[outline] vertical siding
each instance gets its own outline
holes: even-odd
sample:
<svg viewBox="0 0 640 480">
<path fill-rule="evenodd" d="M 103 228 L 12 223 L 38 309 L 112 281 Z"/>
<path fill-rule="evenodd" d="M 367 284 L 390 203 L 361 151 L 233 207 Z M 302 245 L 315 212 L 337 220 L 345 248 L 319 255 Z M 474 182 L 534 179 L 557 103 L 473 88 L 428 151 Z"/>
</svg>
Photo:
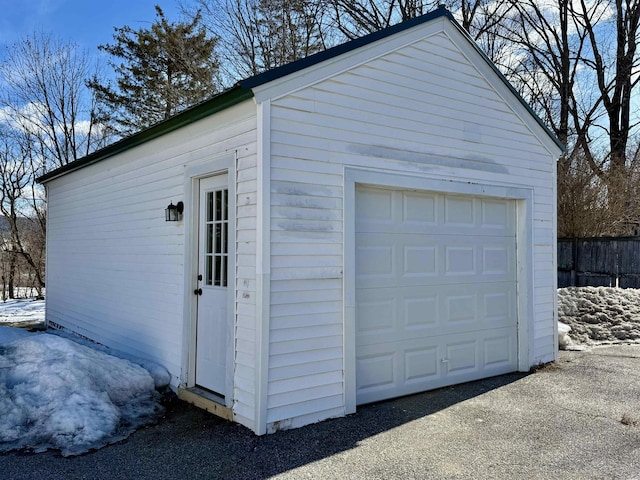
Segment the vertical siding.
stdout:
<svg viewBox="0 0 640 480">
<path fill-rule="evenodd" d="M 255 237 L 256 171 L 255 104 L 248 101 L 53 181 L 48 184 L 48 237 L 47 314 L 48 320 L 116 349 L 156 361 L 170 370 L 172 385 L 176 386 L 185 380 L 183 360 L 184 330 L 184 284 L 185 222 L 172 223 L 164 221 L 164 209 L 169 202 L 185 201 L 185 208 L 189 205 L 184 193 L 185 169 L 222 153 L 237 152 L 236 310 L 235 409 L 241 422 L 250 425 L 253 419 L 255 308 Z"/>
<path fill-rule="evenodd" d="M 444 33 L 440 33 L 272 101 L 271 134 L 272 261 L 271 266 L 271 340 L 268 396 L 268 421 L 272 429 L 296 425 L 344 413 L 342 293 L 343 243 L 343 167 L 354 166 L 445 180 L 460 180 L 533 189 L 533 262 L 536 267 L 533 288 L 534 357 L 538 360 L 553 360 L 555 348 L 553 342 L 553 216 L 555 211 L 553 161 L 550 154 L 505 101 Z"/>
</svg>

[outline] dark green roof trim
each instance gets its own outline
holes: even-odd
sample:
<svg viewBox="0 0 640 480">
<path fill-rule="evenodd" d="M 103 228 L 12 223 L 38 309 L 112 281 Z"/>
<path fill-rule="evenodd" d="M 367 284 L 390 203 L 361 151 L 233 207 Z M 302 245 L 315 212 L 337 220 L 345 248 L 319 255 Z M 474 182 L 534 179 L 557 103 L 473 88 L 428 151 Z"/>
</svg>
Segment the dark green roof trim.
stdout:
<svg viewBox="0 0 640 480">
<path fill-rule="evenodd" d="M 77 160 L 56 169 L 38 178 L 36 182 L 45 183 L 60 176 L 110 157 L 154 139 L 237 104 L 253 97 L 253 91 L 237 85 L 214 97 L 198 104 L 164 121 L 154 125 L 131 136 L 127 137 Z"/>
<path fill-rule="evenodd" d="M 347 42 L 279 67 L 270 70 L 238 82 L 242 86 L 246 88 L 253 88 L 299 71 L 322 62 L 344 54 L 377 41 L 414 27 L 431 21 L 441 17 L 446 17 L 453 22 L 457 23 L 450 12 L 445 8 L 441 6 L 435 10 L 421 16 L 413 18 L 353 40 Z"/>
</svg>

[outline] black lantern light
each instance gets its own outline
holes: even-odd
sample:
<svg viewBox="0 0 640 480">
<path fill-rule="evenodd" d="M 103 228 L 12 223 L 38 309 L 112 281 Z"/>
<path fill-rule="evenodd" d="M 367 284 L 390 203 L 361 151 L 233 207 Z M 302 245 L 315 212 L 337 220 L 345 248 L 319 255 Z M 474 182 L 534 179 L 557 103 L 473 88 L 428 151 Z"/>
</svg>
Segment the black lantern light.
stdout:
<svg viewBox="0 0 640 480">
<path fill-rule="evenodd" d="M 165 208 L 165 221 L 177 221 L 181 220 L 184 209 L 184 205 L 182 201 L 179 201 L 176 206 L 172 202 Z"/>
</svg>

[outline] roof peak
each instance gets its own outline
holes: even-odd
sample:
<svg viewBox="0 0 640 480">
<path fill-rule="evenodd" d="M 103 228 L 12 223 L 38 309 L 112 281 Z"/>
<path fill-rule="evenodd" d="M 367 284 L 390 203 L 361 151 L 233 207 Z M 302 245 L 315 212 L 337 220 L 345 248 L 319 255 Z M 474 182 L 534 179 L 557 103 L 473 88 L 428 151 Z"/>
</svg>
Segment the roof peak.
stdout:
<svg viewBox="0 0 640 480">
<path fill-rule="evenodd" d="M 453 16 L 444 4 L 440 4 L 437 9 L 417 17 L 412 18 L 354 39 L 308 56 L 258 74 L 239 81 L 235 84 L 243 88 L 251 89 L 298 71 L 346 53 L 403 31 L 434 20 L 444 16 L 454 23 L 456 22 Z"/>
</svg>

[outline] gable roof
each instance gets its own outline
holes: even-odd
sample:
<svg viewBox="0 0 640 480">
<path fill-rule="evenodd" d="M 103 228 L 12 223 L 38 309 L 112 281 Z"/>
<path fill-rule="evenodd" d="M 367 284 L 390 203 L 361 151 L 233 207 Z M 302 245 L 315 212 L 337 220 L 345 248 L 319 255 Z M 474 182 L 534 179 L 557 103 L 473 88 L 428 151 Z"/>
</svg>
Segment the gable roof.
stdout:
<svg viewBox="0 0 640 480">
<path fill-rule="evenodd" d="M 474 48 L 536 121 L 562 152 L 565 147 L 531 108 L 510 83 L 445 7 L 441 6 L 431 12 L 336 46 L 290 63 L 239 81 L 232 87 L 165 120 L 81 158 L 37 178 L 38 183 L 44 183 L 76 170 L 108 158 L 197 121 L 253 97 L 255 88 L 321 63 L 414 27 L 442 18 L 447 18 Z"/>
</svg>

